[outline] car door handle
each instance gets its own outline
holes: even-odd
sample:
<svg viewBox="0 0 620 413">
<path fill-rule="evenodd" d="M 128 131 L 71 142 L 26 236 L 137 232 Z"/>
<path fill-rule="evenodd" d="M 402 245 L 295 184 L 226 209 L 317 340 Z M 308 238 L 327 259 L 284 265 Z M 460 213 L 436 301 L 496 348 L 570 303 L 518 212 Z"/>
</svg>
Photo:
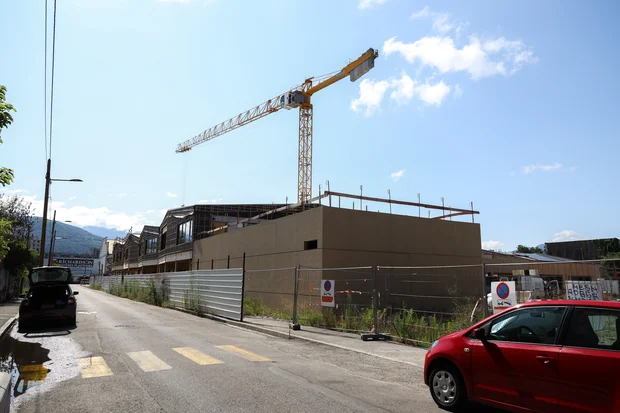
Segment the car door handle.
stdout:
<svg viewBox="0 0 620 413">
<path fill-rule="evenodd" d="M 553 360 L 553 358 L 548 356 L 542 355 L 538 355 L 537 357 L 536 355 L 536 359 L 543 364 L 550 364 Z"/>
</svg>

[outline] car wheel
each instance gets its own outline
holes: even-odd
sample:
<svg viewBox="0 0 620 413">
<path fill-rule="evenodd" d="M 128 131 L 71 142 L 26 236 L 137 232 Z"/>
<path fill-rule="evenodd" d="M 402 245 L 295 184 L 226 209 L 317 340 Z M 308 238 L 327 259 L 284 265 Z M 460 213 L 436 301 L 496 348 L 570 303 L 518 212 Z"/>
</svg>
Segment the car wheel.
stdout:
<svg viewBox="0 0 620 413">
<path fill-rule="evenodd" d="M 447 410 L 452 411 L 460 407 L 466 402 L 467 398 L 465 386 L 458 369 L 452 365 L 448 364 L 441 364 L 434 368 L 430 375 L 429 386 L 432 398 L 439 407 Z"/>
<path fill-rule="evenodd" d="M 22 321 L 18 321 L 18 331 L 20 332 L 24 332 L 29 330 L 30 328 L 30 324 Z"/>
<path fill-rule="evenodd" d="M 76 316 L 75 316 L 71 318 L 70 321 L 71 326 L 77 326 L 77 323 Z"/>
</svg>

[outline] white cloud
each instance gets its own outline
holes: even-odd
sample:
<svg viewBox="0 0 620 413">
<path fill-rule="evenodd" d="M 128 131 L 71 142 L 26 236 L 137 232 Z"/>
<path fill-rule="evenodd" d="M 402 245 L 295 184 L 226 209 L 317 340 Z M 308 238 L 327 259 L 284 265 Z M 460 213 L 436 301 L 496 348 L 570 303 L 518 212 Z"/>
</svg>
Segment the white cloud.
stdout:
<svg viewBox="0 0 620 413">
<path fill-rule="evenodd" d="M 152 210 L 148 210 L 144 213 L 147 214 L 151 214 L 155 212 L 155 210 L 154 210 L 150 209 Z"/>
<path fill-rule="evenodd" d="M 355 99 L 351 102 L 351 109 L 357 112 L 364 109 L 364 116 L 370 116 L 377 110 L 378 110 L 385 94 L 390 85 L 388 81 L 377 81 L 365 79 L 360 84 L 360 94 L 359 98 Z"/>
<path fill-rule="evenodd" d="M 375 7 L 373 6 L 381 5 L 387 2 L 387 0 L 359 0 L 358 4 L 358 8 L 361 10 L 369 9 Z"/>
<path fill-rule="evenodd" d="M 394 100 L 400 105 L 409 102 L 413 97 L 415 93 L 415 88 L 416 82 L 410 78 L 407 74 L 403 73 L 400 79 L 396 79 L 390 83 L 390 87 L 394 89 L 390 96 Z"/>
<path fill-rule="evenodd" d="M 169 209 L 163 209 L 159 211 L 159 215 L 164 216 L 165 216 L 168 210 Z"/>
<path fill-rule="evenodd" d="M 167 191 L 166 196 L 173 198 L 176 198 L 177 196 L 176 194 L 169 192 L 168 193 Z"/>
<path fill-rule="evenodd" d="M 72 196 L 67 199 L 70 201 L 72 201 L 76 199 L 78 197 L 74 196 Z"/>
<path fill-rule="evenodd" d="M 412 19 L 423 18 L 425 18 L 429 16 L 431 12 L 429 7 L 427 6 L 426 5 L 423 9 L 418 12 L 414 12 L 411 16 Z"/>
<path fill-rule="evenodd" d="M 427 5 L 422 10 L 413 13 L 410 18 L 413 19 L 427 18 L 431 17 L 433 21 L 432 26 L 433 30 L 441 33 L 445 33 L 453 29 L 458 33 L 465 26 L 469 23 L 458 23 L 452 20 L 450 15 L 447 13 L 441 13 L 432 11 Z"/>
<path fill-rule="evenodd" d="M 61 201 L 52 201 L 49 205 L 49 211 L 56 210 L 58 220 L 71 220 L 72 224 L 80 227 L 89 226 L 97 226 L 125 231 L 132 227 L 135 229 L 140 229 L 145 225 L 147 221 L 144 215 L 140 213 L 129 214 L 129 213 L 114 211 L 104 207 L 93 208 L 82 206 L 67 206 L 65 202 Z M 41 216 L 43 212 L 43 200 L 37 199 L 36 196 L 23 196 L 22 198 L 27 202 L 32 203 L 32 208 L 35 215 Z"/>
<path fill-rule="evenodd" d="M 439 106 L 445 97 L 449 95 L 451 88 L 444 83 L 443 80 L 433 85 L 429 83 L 419 84 L 408 76 L 406 73 L 403 73 L 400 79 L 397 79 L 390 82 L 390 86 L 393 90 L 390 96 L 391 99 L 396 101 L 399 105 L 407 103 L 415 96 L 428 105 L 432 105 Z"/>
<path fill-rule="evenodd" d="M 401 179 L 404 175 L 406 170 L 402 169 L 403 170 L 400 170 L 391 174 L 390 177 L 395 181 L 397 181 Z"/>
<path fill-rule="evenodd" d="M 119 197 L 117 198 L 123 199 L 129 196 L 127 193 L 123 192 L 120 193 L 110 194 L 110 196 Z"/>
<path fill-rule="evenodd" d="M 397 52 L 410 63 L 418 61 L 424 66 L 429 66 L 443 73 L 466 71 L 474 79 L 499 75 L 508 76 L 515 73 L 526 63 L 533 63 L 537 60 L 532 53 L 521 41 L 507 41 L 501 38 L 483 43 L 475 36 L 470 36 L 468 44 L 458 49 L 451 37 L 424 37 L 411 43 L 405 43 L 398 40 L 394 37 L 386 41 L 383 46 L 383 53 L 387 56 Z"/>
<path fill-rule="evenodd" d="M 504 246 L 504 243 L 500 241 L 496 241 L 490 240 L 491 241 L 486 241 L 482 242 L 482 249 L 489 250 L 493 250 L 497 251 L 498 250 Z"/>
<path fill-rule="evenodd" d="M 575 170 L 575 167 L 568 168 L 564 168 L 561 163 L 556 162 L 552 164 L 533 164 L 522 167 L 523 174 L 530 174 L 538 171 L 547 172 L 557 170 L 565 170 L 571 172 Z"/>
<path fill-rule="evenodd" d="M 6 189 L 7 190 L 3 189 L 1 192 L 7 195 L 16 195 L 22 193 L 27 193 L 28 191 L 21 189 L 14 189 L 10 190 Z"/>
<path fill-rule="evenodd" d="M 554 239 L 553 237 L 552 242 L 560 242 L 577 240 L 579 238 L 579 234 L 576 232 L 572 230 L 565 230 L 554 234 Z"/>
<path fill-rule="evenodd" d="M 420 99 L 427 104 L 430 105 L 440 106 L 440 105 L 443 100 L 450 92 L 450 87 L 444 84 L 443 80 L 433 86 L 427 83 L 417 87 L 417 93 Z"/>
<path fill-rule="evenodd" d="M 454 96 L 457 98 L 461 97 L 463 95 L 463 91 L 460 85 L 459 84 L 455 84 L 457 85 L 454 85 Z"/>
</svg>

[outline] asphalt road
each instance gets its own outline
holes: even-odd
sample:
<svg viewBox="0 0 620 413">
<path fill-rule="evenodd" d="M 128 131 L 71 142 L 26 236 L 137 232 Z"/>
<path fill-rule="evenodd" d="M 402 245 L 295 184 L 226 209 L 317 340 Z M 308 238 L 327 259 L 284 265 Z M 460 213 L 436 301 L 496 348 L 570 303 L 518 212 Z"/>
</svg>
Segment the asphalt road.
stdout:
<svg viewBox="0 0 620 413">
<path fill-rule="evenodd" d="M 22 374 L 30 382 L 17 382 L 16 387 L 22 394 L 14 398 L 11 410 L 22 413 L 31 412 L 266 412 L 438 412 L 421 380 L 422 372 L 419 368 L 373 357 L 297 340 L 286 340 L 247 331 L 173 310 L 154 307 L 78 286 L 78 327 L 71 330 L 59 328 L 23 335 L 15 330 L 10 334 L 14 350 L 21 358 L 21 366 L 29 362 L 33 365 Z M 469 411 L 481 412 L 487 410 L 473 407 Z"/>
</svg>

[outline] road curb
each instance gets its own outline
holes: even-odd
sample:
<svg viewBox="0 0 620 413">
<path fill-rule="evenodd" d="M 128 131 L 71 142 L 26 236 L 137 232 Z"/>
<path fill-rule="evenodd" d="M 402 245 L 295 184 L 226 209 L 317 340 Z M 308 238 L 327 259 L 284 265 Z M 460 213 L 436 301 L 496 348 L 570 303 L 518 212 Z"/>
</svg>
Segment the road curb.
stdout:
<svg viewBox="0 0 620 413">
<path fill-rule="evenodd" d="M 18 315 L 16 313 L 16 316 L 12 317 L 8 320 L 6 321 L 2 327 L 0 327 L 0 339 L 2 339 L 5 335 L 13 326 L 17 320 L 18 319 Z"/>
<path fill-rule="evenodd" d="M 423 365 L 387 356 L 380 355 L 365 351 L 320 340 L 305 337 L 294 334 L 285 333 L 253 324 L 231 320 L 208 314 L 203 314 L 201 317 L 224 323 L 235 327 L 285 339 L 296 339 L 316 344 L 323 345 L 370 356 L 380 358 L 386 360 L 419 368 L 423 368 Z M 196 315 L 194 312 L 189 311 L 179 308 L 176 309 L 189 314 Z"/>
</svg>

